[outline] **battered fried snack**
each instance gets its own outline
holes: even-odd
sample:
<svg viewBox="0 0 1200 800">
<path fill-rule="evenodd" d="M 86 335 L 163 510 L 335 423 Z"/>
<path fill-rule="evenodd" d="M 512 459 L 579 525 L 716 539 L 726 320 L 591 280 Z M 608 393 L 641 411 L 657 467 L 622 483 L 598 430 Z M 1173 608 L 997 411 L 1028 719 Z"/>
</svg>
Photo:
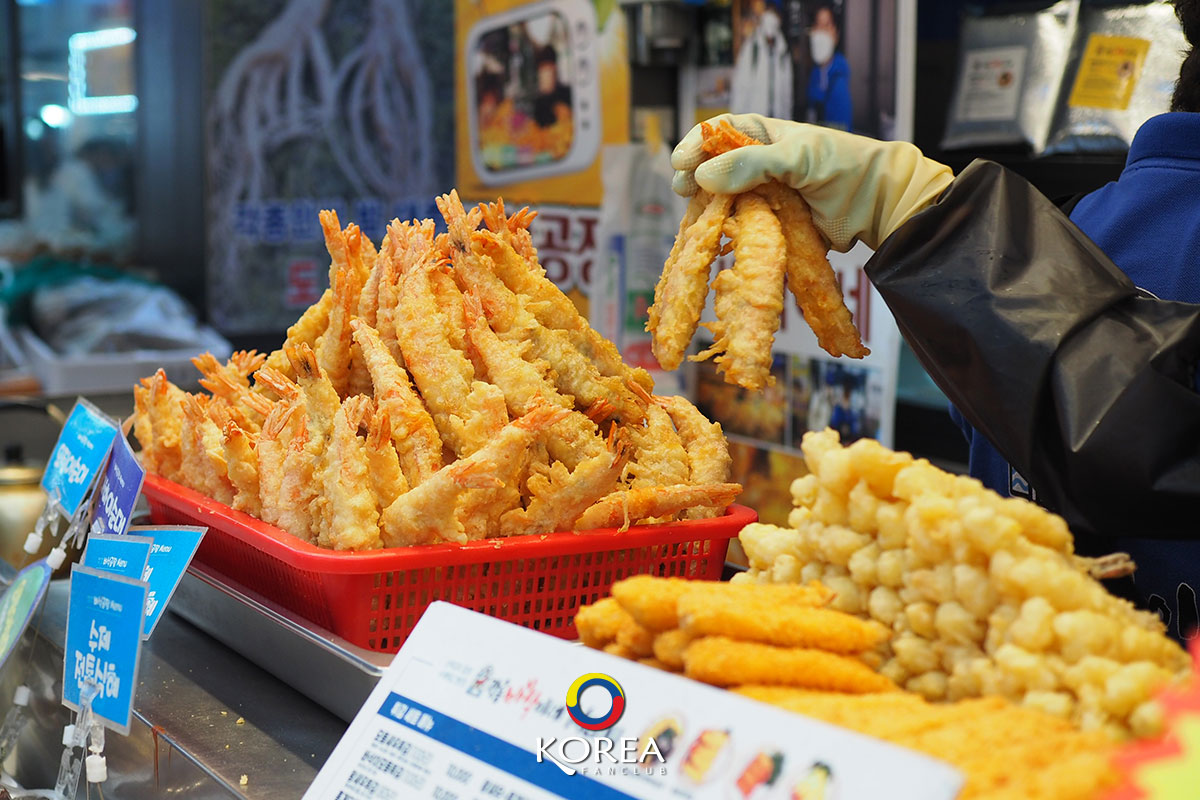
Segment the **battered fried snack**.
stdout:
<svg viewBox="0 0 1200 800">
<path fill-rule="evenodd" d="M 743 641 L 757 642 L 784 647 L 813 647 L 837 653 L 852 654 L 875 648 L 890 637 L 890 631 L 878 623 L 861 620 L 851 615 L 829 609 L 783 605 L 763 600 L 749 600 L 730 597 L 709 597 L 693 594 L 681 597 L 677 605 L 681 630 L 693 637 L 724 635 Z"/>
<path fill-rule="evenodd" d="M 816 336 L 819 346 L 833 356 L 865 357 L 871 352 L 862 343 L 860 334 L 845 303 L 842 291 L 827 257 L 828 248 L 812 221 L 811 212 L 806 202 L 795 190 L 776 181 L 771 181 L 754 190 L 766 199 L 779 219 L 787 245 L 786 272 L 787 284 L 804 317 Z"/>
<path fill-rule="evenodd" d="M 690 581 L 679 578 L 659 578 L 643 575 L 625 579 L 614 584 L 612 588 L 612 596 L 638 623 L 653 631 L 664 631 L 679 627 L 678 602 L 685 596 L 697 598 L 697 602 L 718 598 L 730 598 L 740 602 L 753 602 L 759 599 L 778 605 L 794 605 L 816 607 L 827 605 L 833 599 L 833 593 L 825 587 L 815 583 L 806 586 L 766 587 L 750 584 L 735 584 L 705 581 Z"/>
<path fill-rule="evenodd" d="M 717 323 L 707 325 L 715 335 L 713 345 L 692 360 L 702 360 L 714 355 L 726 381 L 755 391 L 770 384 L 771 345 L 780 323 L 784 277 L 821 347 L 832 355 L 859 358 L 869 355 L 853 322 L 826 254 L 828 249 L 803 198 L 792 188 L 774 181 L 733 199 L 733 215 L 729 216 L 729 197 L 698 192 L 691 200 L 659 280 L 647 325 L 656 357 L 665 369 L 677 368 L 697 326 L 706 294 L 701 284 L 720 250 L 719 241 L 722 230 L 732 241 L 735 266 L 718 274 L 713 283 Z M 718 128 L 702 124 L 704 151 L 711 156 L 760 143 L 724 122 Z"/>
<path fill-rule="evenodd" d="M 580 639 L 587 646 L 599 649 L 615 641 L 622 626 L 633 620 L 616 600 L 609 597 L 583 607 L 575 614 L 574 623 Z"/>
<path fill-rule="evenodd" d="M 672 629 L 657 634 L 654 639 L 653 646 L 654 656 L 671 669 L 681 671 L 684 665 L 684 652 L 691 643 L 694 637 L 679 629 Z"/>
<path fill-rule="evenodd" d="M 856 659 L 819 650 L 800 648 L 784 648 L 763 644 L 739 641 L 723 636 L 706 636 L 693 641 L 684 652 L 684 673 L 687 677 L 717 686 L 731 686 L 743 684 L 761 684 L 799 687 L 851 693 L 883 692 L 897 690 L 895 684 Z"/>
<path fill-rule="evenodd" d="M 748 193 L 736 197 L 733 213 L 725 222 L 724 231 L 732 240 L 735 262 L 733 269 L 721 271 L 714 280 L 716 322 L 703 324 L 714 334 L 714 341 L 710 347 L 689 360 L 700 361 L 715 356 L 718 371 L 724 373 L 726 381 L 756 391 L 775 382 L 770 370 L 774 335 L 780 325 L 783 303 L 786 244 L 780 223 L 767 202 L 758 194 Z"/>
<path fill-rule="evenodd" d="M 623 363 L 616 348 L 594 331 L 539 265 L 528 226 L 535 215 L 526 209 L 509 216 L 500 202 L 467 210 L 454 192 L 437 199 L 449 231 L 436 236 L 433 220 L 392 221 L 379 253 L 354 223 L 343 228 L 333 211 L 319 215 L 330 259 L 330 289 L 290 329 L 284 347 L 268 356 L 238 351 L 224 365 L 208 353 L 194 360 L 211 395 L 188 396 L 159 373 L 134 387 L 135 429 L 147 469 L 251 513 L 306 541 L 346 550 L 409 545 L 674 520 L 683 514 L 718 516 L 741 487 L 728 483 L 721 432 L 690 405 L 677 405 L 673 415 L 653 401 L 650 375 Z"/>
<path fill-rule="evenodd" d="M 1062 519 L 1026 501 L 997 496 L 972 479 L 943 472 L 926 461 L 889 450 L 867 439 L 842 447 L 834 431 L 806 434 L 802 446 L 810 474 L 792 483 L 794 506 L 787 528 L 752 524 L 739 534 L 751 566 L 736 582 L 783 583 L 820 580 L 838 593 L 831 607 L 885 624 L 894 634 L 880 650 L 885 660 L 879 670 L 901 686 L 935 701 L 995 695 L 1055 715 L 1085 730 L 1101 729 L 1114 739 L 1155 736 L 1162 727 L 1162 711 L 1154 698 L 1159 689 L 1189 674 L 1189 656 L 1164 634 L 1160 618 L 1112 595 L 1088 573 L 1094 562 L 1075 557 L 1071 535 Z"/>
<path fill-rule="evenodd" d="M 638 658 L 654 657 L 654 633 L 635 622 L 632 618 L 628 618 L 618 630 L 616 640 L 617 644 L 632 653 Z"/>
</svg>

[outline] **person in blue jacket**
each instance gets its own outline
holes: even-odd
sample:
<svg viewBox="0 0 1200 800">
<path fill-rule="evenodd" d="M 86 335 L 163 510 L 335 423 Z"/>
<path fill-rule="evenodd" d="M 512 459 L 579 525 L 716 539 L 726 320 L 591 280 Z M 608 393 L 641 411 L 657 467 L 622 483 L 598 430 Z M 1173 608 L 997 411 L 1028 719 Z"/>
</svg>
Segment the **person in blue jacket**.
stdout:
<svg viewBox="0 0 1200 800">
<path fill-rule="evenodd" d="M 880 141 L 804 124 L 746 114 L 728 117 L 737 129 L 768 144 L 706 159 L 698 127 L 672 153 L 676 192 L 740 193 L 773 178 L 789 184 L 810 203 L 815 224 L 835 251 L 846 252 L 859 240 L 876 251 L 865 269 L 919 360 L 958 410 L 971 438 L 971 472 L 1003 494 L 1025 494 L 1066 519 L 1083 554 L 1128 551 L 1138 566 L 1131 591 L 1136 601 L 1160 613 L 1173 636 L 1187 638 L 1200 620 L 1200 339 L 1200 48 L 1200 0 L 1175 0 L 1176 10 L 1192 48 L 1184 62 L 1169 113 L 1150 119 L 1136 135 L 1121 179 L 1082 199 L 1066 214 L 1017 175 L 991 162 L 975 161 L 957 176 L 907 143 Z"/>
<path fill-rule="evenodd" d="M 1183 66 L 1169 112 L 1149 119 L 1136 133 L 1119 179 L 1077 200 L 1068 216 L 1139 288 L 1164 300 L 1200 303 L 1200 51 L 1193 49 Z M 1132 588 L 1133 599 L 1159 613 L 1176 636 L 1183 637 L 1200 625 L 1200 541 L 1172 542 L 1133 538 L 1100 539 L 1077 533 L 1077 550 L 1090 556 L 1113 550 L 1129 552 L 1137 565 Z M 951 415 L 969 441 L 969 473 L 998 493 L 1038 501 L 1037 487 L 1011 466 L 999 450 L 952 406 Z M 1200 38 L 1200 1 L 1177 2 L 1177 13 L 1193 46 Z"/>
<path fill-rule="evenodd" d="M 808 122 L 846 130 L 850 130 L 852 119 L 852 106 L 850 88 L 850 70 L 846 58 L 837 48 L 839 41 L 839 31 L 831 5 L 823 5 L 816 8 L 809 34 L 809 47 L 813 62 L 806 95 L 806 118 Z"/>
</svg>

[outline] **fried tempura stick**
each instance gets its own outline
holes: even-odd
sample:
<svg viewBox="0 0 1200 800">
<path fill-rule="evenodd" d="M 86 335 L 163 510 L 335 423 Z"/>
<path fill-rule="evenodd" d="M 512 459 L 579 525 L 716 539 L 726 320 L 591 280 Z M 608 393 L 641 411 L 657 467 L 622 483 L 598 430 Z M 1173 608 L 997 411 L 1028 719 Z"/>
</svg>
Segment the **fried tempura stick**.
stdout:
<svg viewBox="0 0 1200 800">
<path fill-rule="evenodd" d="M 732 460 L 720 423 L 710 421 L 691 403 L 682 396 L 656 397 L 657 402 L 666 409 L 677 430 L 688 457 L 689 467 L 689 481 L 694 484 L 722 483 L 728 481 L 732 465 Z M 719 509 L 711 507 L 697 507 L 687 511 L 686 518 L 691 519 L 712 518 L 722 513 Z"/>
<path fill-rule="evenodd" d="M 655 634 L 637 623 L 631 618 L 627 618 L 617 632 L 616 643 L 640 658 L 651 657 L 654 652 L 653 645 Z"/>
<path fill-rule="evenodd" d="M 811 210 L 797 191 L 773 180 L 755 190 L 768 201 L 781 223 L 787 245 L 786 277 L 788 285 L 806 321 L 812 329 L 822 349 L 836 357 L 844 355 L 854 358 L 862 358 L 871 352 L 864 346 L 827 257 L 827 248 L 823 239 L 813 224 Z"/>
<path fill-rule="evenodd" d="M 734 199 L 727 195 L 713 195 L 695 221 L 686 231 L 686 240 L 681 247 L 676 261 L 660 281 L 647 326 L 653 337 L 652 346 L 655 355 L 663 369 L 672 370 L 678 368 L 688 345 L 695 334 L 708 292 L 708 278 L 712 263 L 718 254 L 721 235 Z"/>
<path fill-rule="evenodd" d="M 780 606 L 785 605 L 798 605 L 816 607 L 827 605 L 833 598 L 833 592 L 821 584 L 814 582 L 807 585 L 733 584 L 724 582 L 690 581 L 680 578 L 659 578 L 642 574 L 619 581 L 612 586 L 612 595 L 631 616 L 645 627 L 655 631 L 663 631 L 679 627 L 678 602 L 681 597 L 694 594 L 704 597 L 731 597 L 749 602 L 758 599 Z"/>
<path fill-rule="evenodd" d="M 829 609 L 781 605 L 762 601 L 692 595 L 679 598 L 677 606 L 682 630 L 695 637 L 710 635 L 725 635 L 739 640 L 765 643 L 785 647 L 810 647 L 837 653 L 851 654 L 869 650 L 889 638 L 889 631 L 880 624 L 861 620 L 849 614 Z"/>
<path fill-rule="evenodd" d="M 771 181 L 755 190 L 767 199 L 780 221 L 787 244 L 786 280 L 805 319 L 816 334 L 820 346 L 835 357 L 845 355 L 858 359 L 870 353 L 862 344 L 860 335 L 854 324 L 827 256 L 828 249 L 823 238 L 812 222 L 811 210 L 798 192 L 776 181 Z M 727 120 L 715 129 L 707 123 L 703 124 L 703 149 L 712 157 L 744 146 L 761 145 L 758 141 L 734 128 Z"/>
<path fill-rule="evenodd" d="M 584 512 L 575 522 L 573 529 L 580 530 L 620 526 L 620 530 L 626 530 L 633 521 L 670 518 L 681 511 L 700 506 L 725 509 L 742 490 L 741 484 L 728 484 L 696 485 L 647 486 L 614 492 L 602 498 Z"/>
<path fill-rule="evenodd" d="M 819 650 L 799 648 L 783 648 L 757 643 L 741 642 L 722 636 L 697 638 L 684 652 L 684 675 L 717 686 L 753 684 L 785 685 L 854 693 L 894 691 L 897 686 L 856 659 Z"/>
<path fill-rule="evenodd" d="M 725 222 L 725 232 L 733 241 L 735 263 L 733 268 L 721 271 L 714 281 L 716 322 L 705 324 L 715 336 L 713 344 L 691 360 L 703 360 L 715 355 L 718 370 L 724 372 L 726 381 L 756 391 L 774 383 L 774 376 L 770 373 L 774 335 L 779 327 L 782 313 L 786 255 L 786 245 L 779 221 L 766 201 L 757 194 L 740 194 L 734 202 L 734 213 Z"/>
</svg>

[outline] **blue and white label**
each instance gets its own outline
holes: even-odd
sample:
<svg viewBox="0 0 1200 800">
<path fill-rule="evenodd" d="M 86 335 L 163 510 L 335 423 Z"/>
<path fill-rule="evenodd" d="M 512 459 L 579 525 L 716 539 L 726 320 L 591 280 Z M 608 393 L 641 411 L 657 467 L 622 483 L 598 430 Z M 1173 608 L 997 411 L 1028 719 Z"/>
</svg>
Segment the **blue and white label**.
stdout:
<svg viewBox="0 0 1200 800">
<path fill-rule="evenodd" d="M 149 638 L 162 616 L 174 592 L 197 550 L 207 529 L 202 527 L 182 526 L 169 527 L 133 526 L 129 533 L 153 539 L 149 557 L 149 562 L 142 577 L 149 587 L 146 611 L 145 638 Z"/>
<path fill-rule="evenodd" d="M 90 568 L 119 575 L 135 580 L 144 580 L 144 574 L 154 542 L 150 537 L 126 535 L 119 536 L 101 535 L 93 535 L 88 537 L 87 545 L 82 558 L 83 565 Z"/>
<path fill-rule="evenodd" d="M 92 704 L 93 713 L 119 733 L 128 734 L 141 647 L 147 589 L 146 583 L 74 564 L 71 575 L 65 648 L 63 684 L 63 704 L 78 711 L 86 685 L 93 683 L 99 688 Z"/>
<path fill-rule="evenodd" d="M 63 427 L 41 482 L 42 487 L 48 494 L 59 493 L 58 507 L 66 517 L 73 518 L 103 465 L 118 434 L 118 426 L 88 402 L 80 398 Z"/>
<path fill-rule="evenodd" d="M 90 534 L 119 535 L 126 533 L 146 474 L 125 437 L 117 436 L 110 457 L 102 475 L 89 527 Z"/>
</svg>

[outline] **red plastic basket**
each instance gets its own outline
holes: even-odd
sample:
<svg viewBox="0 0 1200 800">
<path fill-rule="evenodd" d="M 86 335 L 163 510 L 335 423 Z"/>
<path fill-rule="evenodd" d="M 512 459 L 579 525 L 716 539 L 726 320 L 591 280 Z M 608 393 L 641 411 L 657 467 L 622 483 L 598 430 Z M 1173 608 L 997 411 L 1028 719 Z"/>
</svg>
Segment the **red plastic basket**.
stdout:
<svg viewBox="0 0 1200 800">
<path fill-rule="evenodd" d="M 148 474 L 143 487 L 154 523 L 201 525 L 209 528 L 194 559 L 360 647 L 382 652 L 396 652 L 431 601 L 442 600 L 565 638 L 575 638 L 574 615 L 578 608 L 607 595 L 613 582 L 637 573 L 714 580 L 720 578 L 730 538 L 758 517 L 753 510 L 735 504 L 720 518 L 633 527 L 625 532 L 607 529 L 483 540 L 460 545 L 447 544 L 353 552 L 336 552 L 306 543 L 273 526 L 161 477 Z"/>
</svg>

